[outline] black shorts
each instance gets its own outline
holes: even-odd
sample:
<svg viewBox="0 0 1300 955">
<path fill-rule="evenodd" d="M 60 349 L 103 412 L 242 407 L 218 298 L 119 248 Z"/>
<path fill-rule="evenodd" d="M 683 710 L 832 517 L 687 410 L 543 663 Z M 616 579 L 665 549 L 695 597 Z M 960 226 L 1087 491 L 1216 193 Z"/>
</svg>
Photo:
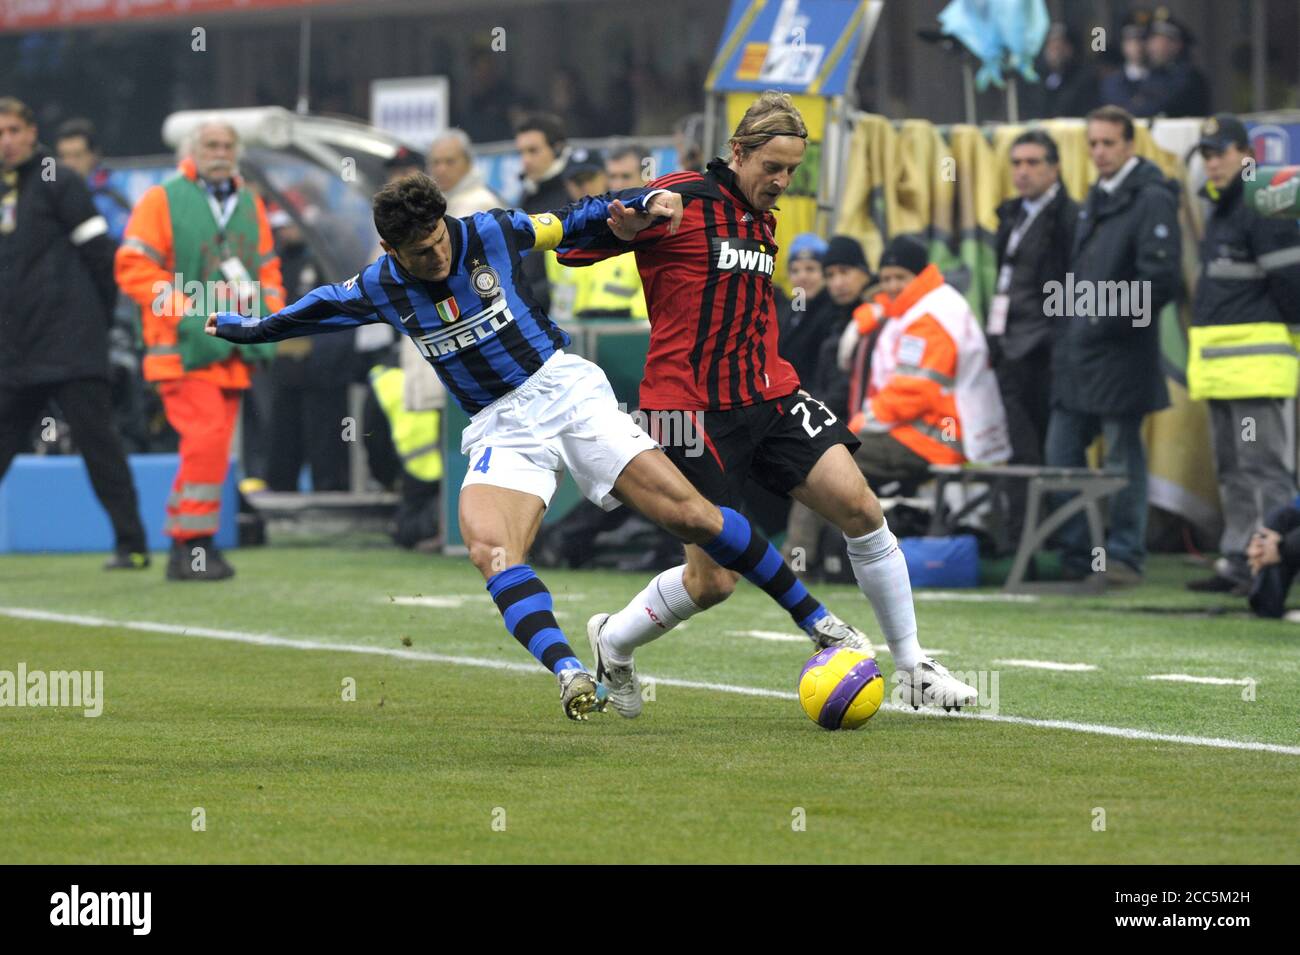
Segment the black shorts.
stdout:
<svg viewBox="0 0 1300 955">
<path fill-rule="evenodd" d="M 740 507 L 746 481 L 751 479 L 770 491 L 783 496 L 802 483 L 826 451 L 836 445 L 846 445 L 851 455 L 861 445 L 857 438 L 829 408 L 803 391 L 785 397 L 731 410 L 681 411 L 640 410 L 648 432 L 664 449 L 673 463 L 707 499 L 721 506 Z"/>
</svg>

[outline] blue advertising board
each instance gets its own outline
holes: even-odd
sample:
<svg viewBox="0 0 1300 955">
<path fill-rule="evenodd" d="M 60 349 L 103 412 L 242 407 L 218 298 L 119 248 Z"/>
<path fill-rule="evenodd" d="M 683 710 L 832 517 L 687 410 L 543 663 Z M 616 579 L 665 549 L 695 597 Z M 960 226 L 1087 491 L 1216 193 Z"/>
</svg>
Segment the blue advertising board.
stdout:
<svg viewBox="0 0 1300 955">
<path fill-rule="evenodd" d="M 733 0 L 706 85 L 709 92 L 781 90 L 829 97 L 847 94 L 855 62 L 869 26 L 868 9 L 871 5 L 865 0 Z"/>
</svg>

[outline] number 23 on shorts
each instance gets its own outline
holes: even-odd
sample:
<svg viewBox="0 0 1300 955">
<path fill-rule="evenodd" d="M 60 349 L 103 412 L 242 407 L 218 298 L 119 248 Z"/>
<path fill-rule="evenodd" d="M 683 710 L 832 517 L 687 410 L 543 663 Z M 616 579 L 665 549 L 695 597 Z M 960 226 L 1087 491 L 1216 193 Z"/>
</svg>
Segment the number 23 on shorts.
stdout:
<svg viewBox="0 0 1300 955">
<path fill-rule="evenodd" d="M 825 427 L 835 423 L 837 418 L 822 402 L 800 391 L 801 400 L 790 408 L 790 415 L 801 415 L 804 429 L 810 437 L 816 437 Z M 807 403 L 815 405 L 826 417 L 820 425 L 814 426 L 811 420 L 812 414 Z"/>
<path fill-rule="evenodd" d="M 474 466 L 473 471 L 484 473 L 488 472 L 490 464 L 490 459 L 492 448 L 487 446 L 484 450 L 482 455 Z"/>
</svg>

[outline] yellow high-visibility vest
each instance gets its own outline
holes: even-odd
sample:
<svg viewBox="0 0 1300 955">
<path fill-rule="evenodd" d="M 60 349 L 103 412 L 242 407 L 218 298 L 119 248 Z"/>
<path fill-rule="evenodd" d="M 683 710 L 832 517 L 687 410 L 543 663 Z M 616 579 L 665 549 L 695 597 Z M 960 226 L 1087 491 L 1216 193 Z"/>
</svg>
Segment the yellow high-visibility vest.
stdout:
<svg viewBox="0 0 1300 955">
<path fill-rule="evenodd" d="M 440 442 L 440 412 L 436 410 L 414 412 L 406 410 L 403 399 L 404 373 L 401 368 L 377 365 L 370 370 L 369 381 L 389 422 L 393 443 L 406 471 L 419 480 L 432 483 L 440 480 L 443 474 L 443 461 Z"/>
<path fill-rule="evenodd" d="M 1189 348 L 1187 370 L 1189 392 L 1191 399 L 1294 398 L 1300 383 L 1300 361 L 1295 343 L 1287 326 L 1277 322 L 1252 323 L 1194 326 L 1189 329 Z"/>
<path fill-rule="evenodd" d="M 625 316 L 642 319 L 649 317 L 634 253 L 625 254 L 600 261 L 590 266 L 574 269 L 573 279 L 576 285 L 573 312 L 576 317 L 591 316 Z"/>
</svg>

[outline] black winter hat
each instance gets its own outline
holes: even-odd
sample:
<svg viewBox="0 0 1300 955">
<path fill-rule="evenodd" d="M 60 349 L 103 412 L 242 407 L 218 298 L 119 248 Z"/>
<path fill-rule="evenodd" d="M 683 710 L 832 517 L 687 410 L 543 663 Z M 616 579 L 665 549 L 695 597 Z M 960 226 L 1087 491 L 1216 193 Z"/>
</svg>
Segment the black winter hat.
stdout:
<svg viewBox="0 0 1300 955">
<path fill-rule="evenodd" d="M 830 239 L 826 250 L 820 257 L 824 269 L 834 265 L 857 268 L 869 274 L 870 270 L 861 245 L 856 239 L 845 235 L 837 235 Z"/>
<path fill-rule="evenodd" d="M 892 266 L 900 267 L 914 274 L 920 274 L 929 263 L 928 253 L 924 245 L 912 238 L 900 235 L 893 238 L 886 247 L 880 259 L 879 267 Z"/>
</svg>

